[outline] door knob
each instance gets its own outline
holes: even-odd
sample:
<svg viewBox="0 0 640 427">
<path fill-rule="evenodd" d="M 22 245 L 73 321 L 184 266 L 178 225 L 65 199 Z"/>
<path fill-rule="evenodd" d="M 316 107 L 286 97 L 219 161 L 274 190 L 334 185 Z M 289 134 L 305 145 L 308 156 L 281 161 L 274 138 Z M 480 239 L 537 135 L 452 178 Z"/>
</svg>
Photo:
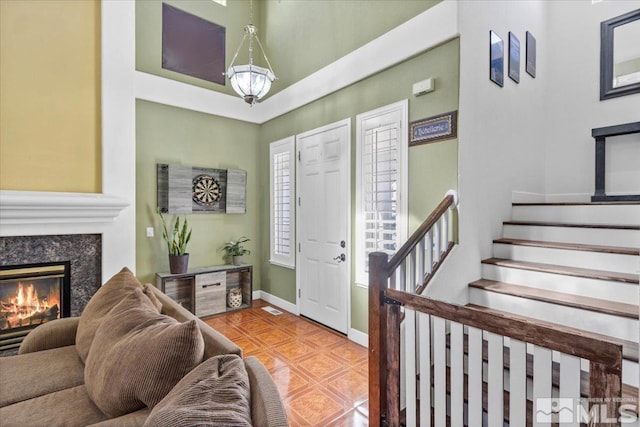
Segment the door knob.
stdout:
<svg viewBox="0 0 640 427">
<path fill-rule="evenodd" d="M 346 258 L 345 254 L 343 253 L 338 256 L 334 257 L 333 260 L 335 260 L 339 262 L 344 262 Z"/>
</svg>

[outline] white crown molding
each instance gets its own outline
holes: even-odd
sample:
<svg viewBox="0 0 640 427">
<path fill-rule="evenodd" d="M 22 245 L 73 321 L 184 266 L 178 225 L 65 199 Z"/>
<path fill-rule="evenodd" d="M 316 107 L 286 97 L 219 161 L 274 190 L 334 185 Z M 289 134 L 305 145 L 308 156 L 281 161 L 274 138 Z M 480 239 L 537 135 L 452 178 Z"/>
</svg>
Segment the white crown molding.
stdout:
<svg viewBox="0 0 640 427">
<path fill-rule="evenodd" d="M 126 200 L 118 197 L 101 194 L 71 193 L 24 191 L 0 190 L 0 236 L 21 235 L 29 235 L 34 226 L 52 228 L 48 234 L 59 234 L 61 224 L 76 225 L 91 223 L 95 224 L 112 223 L 129 204 Z M 85 232 L 86 226 L 79 226 L 80 232 Z"/>
<path fill-rule="evenodd" d="M 458 3 L 452 0 L 445 0 L 370 42 L 277 93 L 251 108 L 240 98 L 142 72 L 136 71 L 136 83 L 135 92 L 136 98 L 196 111 L 258 124 L 264 123 L 366 78 L 458 36 Z"/>
</svg>

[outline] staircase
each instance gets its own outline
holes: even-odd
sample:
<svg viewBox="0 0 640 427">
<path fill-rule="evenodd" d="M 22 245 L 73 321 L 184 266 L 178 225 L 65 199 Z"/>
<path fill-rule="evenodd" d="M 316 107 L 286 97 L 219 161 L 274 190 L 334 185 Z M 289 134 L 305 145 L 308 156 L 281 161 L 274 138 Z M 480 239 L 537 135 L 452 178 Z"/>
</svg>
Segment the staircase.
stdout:
<svg viewBox="0 0 640 427">
<path fill-rule="evenodd" d="M 555 325 L 583 330 L 611 338 L 623 345 L 623 396 L 637 399 L 640 373 L 638 363 L 640 271 L 640 203 L 519 203 L 513 205 L 512 220 L 504 223 L 503 237 L 494 241 L 493 257 L 482 261 L 482 279 L 469 284 L 469 307 L 522 320 L 533 318 Z"/>
</svg>

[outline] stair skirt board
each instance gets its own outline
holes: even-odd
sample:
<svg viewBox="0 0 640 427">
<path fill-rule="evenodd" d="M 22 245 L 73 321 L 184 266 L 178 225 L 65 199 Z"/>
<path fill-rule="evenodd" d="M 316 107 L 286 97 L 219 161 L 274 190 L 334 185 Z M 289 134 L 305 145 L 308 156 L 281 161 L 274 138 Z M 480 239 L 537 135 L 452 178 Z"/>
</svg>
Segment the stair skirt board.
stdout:
<svg viewBox="0 0 640 427">
<path fill-rule="evenodd" d="M 564 242 L 578 244 L 586 244 L 618 246 L 636 248 L 640 247 L 640 230 L 635 230 L 608 228 L 569 227 L 538 225 L 523 225 L 503 223 L 503 236 L 506 238 L 547 241 Z"/>
<path fill-rule="evenodd" d="M 527 270 L 506 267 L 489 264 L 482 264 L 482 277 L 486 279 L 515 284 L 525 284 L 529 287 L 601 299 L 631 304 L 640 304 L 639 286 L 635 284 L 597 279 L 591 279 Z"/>
<path fill-rule="evenodd" d="M 469 299 L 471 303 L 509 312 L 517 313 L 526 316 L 581 329 L 632 341 L 638 341 L 639 320 L 606 314 L 534 300 L 515 296 L 496 293 L 469 287 Z"/>
<path fill-rule="evenodd" d="M 494 243 L 493 248 L 494 257 L 540 263 L 552 264 L 571 267 L 621 272 L 632 274 L 638 274 L 640 267 L 640 256 L 576 250 L 563 249 L 498 243 Z"/>
<path fill-rule="evenodd" d="M 573 223 L 638 225 L 640 216 L 640 204 L 636 203 L 634 204 L 584 204 L 548 205 L 514 204 L 512 210 L 512 219 L 515 221 L 534 221 L 557 222 Z"/>
</svg>

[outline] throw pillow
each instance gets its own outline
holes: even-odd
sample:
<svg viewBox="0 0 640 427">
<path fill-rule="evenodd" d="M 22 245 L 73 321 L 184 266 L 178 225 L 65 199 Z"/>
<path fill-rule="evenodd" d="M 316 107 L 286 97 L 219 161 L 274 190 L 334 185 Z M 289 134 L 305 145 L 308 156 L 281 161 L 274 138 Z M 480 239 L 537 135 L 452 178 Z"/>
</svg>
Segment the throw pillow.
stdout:
<svg viewBox="0 0 640 427">
<path fill-rule="evenodd" d="M 76 335 L 76 349 L 82 361 L 86 363 L 86 359 L 92 344 L 96 331 L 109 311 L 125 297 L 136 289 L 142 289 L 142 285 L 128 268 L 124 267 L 121 271 L 108 280 L 94 295 L 87 304 L 80 317 Z"/>
<path fill-rule="evenodd" d="M 249 379 L 242 359 L 236 355 L 220 355 L 206 360 L 183 378 L 165 398 L 154 408 L 145 422 L 144 427 L 221 426 L 251 426 L 250 393 Z"/>
<path fill-rule="evenodd" d="M 153 285 L 147 283 L 143 287 L 143 291 L 145 295 L 149 298 L 158 311 L 160 313 L 162 309 L 162 303 L 157 297 L 152 288 L 154 288 Z"/>
<path fill-rule="evenodd" d="M 90 397 L 102 412 L 111 417 L 119 416 L 136 410 L 145 406 L 152 408 L 170 391 L 181 378 L 201 362 L 204 354 L 204 342 L 196 320 L 180 323 L 171 317 L 159 314 L 151 302 L 143 293 L 141 289 L 135 289 L 109 312 L 97 330 L 87 358 L 85 369 L 85 386 Z"/>
</svg>

